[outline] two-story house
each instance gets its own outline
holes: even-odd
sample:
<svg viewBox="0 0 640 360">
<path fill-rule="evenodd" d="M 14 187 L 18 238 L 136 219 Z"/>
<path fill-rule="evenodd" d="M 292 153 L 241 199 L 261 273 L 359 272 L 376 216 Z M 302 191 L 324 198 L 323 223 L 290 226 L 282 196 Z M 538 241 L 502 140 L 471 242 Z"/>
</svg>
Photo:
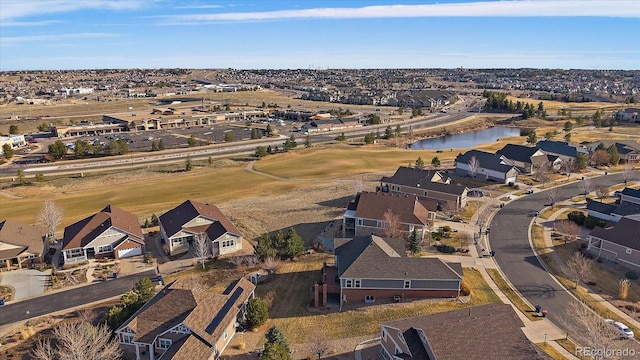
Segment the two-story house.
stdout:
<svg viewBox="0 0 640 360">
<path fill-rule="evenodd" d="M 533 174 L 539 169 L 547 165 L 548 161 L 547 154 L 538 148 L 536 147 L 512 144 L 508 144 L 496 152 L 496 154 L 502 156 L 518 168 L 523 174 Z"/>
<path fill-rule="evenodd" d="M 109 204 L 99 212 L 70 225 L 65 228 L 62 249 L 65 263 L 88 260 L 90 258 L 101 258 L 108 257 L 118 259 L 144 254 L 145 245 L 144 238 L 137 216 L 118 207 Z"/>
<path fill-rule="evenodd" d="M 587 237 L 587 251 L 600 259 L 612 261 L 632 269 L 636 271 L 640 271 L 640 220 L 628 217 L 624 217 L 615 222 L 609 222 L 603 227 L 597 227 L 592 230 Z"/>
<path fill-rule="evenodd" d="M 463 273 L 460 263 L 448 263 L 436 258 L 425 258 L 407 257 L 404 241 L 389 241 L 374 235 L 349 239 L 339 238 L 334 239 L 335 255 L 333 268 L 328 265 L 323 268 L 323 273 L 335 270 L 338 286 L 326 287 L 327 291 L 339 291 L 340 309 L 346 304 L 361 304 L 373 303 L 377 301 L 404 301 L 410 299 L 437 298 L 454 298 L 459 296 Z M 327 282 L 335 280 L 325 275 Z"/>
<path fill-rule="evenodd" d="M 620 199 L 621 203 L 625 203 L 640 204 L 640 189 L 635 189 L 627 187 L 625 187 L 621 192 Z"/>
<path fill-rule="evenodd" d="M 437 201 L 441 206 L 449 206 L 455 209 L 466 207 L 468 187 L 451 184 L 451 179 L 438 171 L 420 169 L 408 167 L 399 167 L 391 177 L 381 177 L 379 190 L 382 192 L 411 194 L 419 197 Z"/>
<path fill-rule="evenodd" d="M 408 237 L 414 229 L 422 239 L 435 222 L 437 204 L 434 200 L 421 199 L 414 195 L 366 192 L 360 192 L 349 204 L 343 218 L 343 237 L 362 236 L 373 234 L 383 235 L 388 233 L 401 234 L 401 237 Z"/>
<path fill-rule="evenodd" d="M 222 294 L 193 289 L 179 280 L 167 286 L 119 327 L 115 332 L 123 352 L 127 358 L 156 360 L 154 359 L 219 359 L 236 332 L 236 325 L 243 322 L 246 312 L 246 304 L 254 295 L 255 285 L 243 278 L 241 279 L 231 284 Z"/>
<path fill-rule="evenodd" d="M 160 230 L 162 238 L 168 247 L 168 251 L 171 256 L 188 252 L 189 248 L 193 243 L 195 235 L 204 234 L 212 246 L 212 256 L 225 255 L 234 253 L 242 249 L 242 236 L 236 227 L 216 206 L 191 200 L 187 200 L 175 208 L 170 210 L 159 217 Z"/>
</svg>

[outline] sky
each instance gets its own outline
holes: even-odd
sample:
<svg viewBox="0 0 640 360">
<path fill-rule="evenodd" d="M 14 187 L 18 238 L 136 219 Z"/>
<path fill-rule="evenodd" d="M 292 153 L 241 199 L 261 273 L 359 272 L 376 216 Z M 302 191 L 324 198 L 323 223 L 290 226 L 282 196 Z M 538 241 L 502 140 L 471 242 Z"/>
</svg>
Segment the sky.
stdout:
<svg viewBox="0 0 640 360">
<path fill-rule="evenodd" d="M 503 0 L 499 1 L 453 0 L 396 1 L 390 0 L 251 0 L 0 0 L 0 71 L 19 70 L 61 70 L 117 68 L 225 68 L 250 69 L 421 68 L 485 68 L 640 69 L 640 0 Z"/>
</svg>

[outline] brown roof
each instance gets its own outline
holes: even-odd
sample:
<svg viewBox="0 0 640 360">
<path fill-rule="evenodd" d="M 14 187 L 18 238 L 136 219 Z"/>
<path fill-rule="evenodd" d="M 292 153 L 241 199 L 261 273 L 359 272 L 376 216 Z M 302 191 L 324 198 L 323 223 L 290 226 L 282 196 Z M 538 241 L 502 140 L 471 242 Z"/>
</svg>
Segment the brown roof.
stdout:
<svg viewBox="0 0 640 360">
<path fill-rule="evenodd" d="M 159 220 L 168 236 L 170 237 L 181 231 L 183 226 L 190 221 L 199 216 L 202 216 L 220 224 L 228 232 L 239 236 L 241 235 L 239 231 L 235 226 L 215 205 L 206 204 L 191 200 L 187 200 L 178 206 L 168 211 L 160 216 Z"/>
<path fill-rule="evenodd" d="M 160 357 L 160 359 L 187 360 L 209 359 L 213 351 L 213 349 L 205 342 L 200 338 L 192 334 L 191 334 L 177 341 L 172 343 L 171 347 Z"/>
<path fill-rule="evenodd" d="M 425 359 L 420 354 L 424 354 L 418 347 L 425 351 L 425 345 L 412 333 L 420 331 L 424 333 L 427 344 L 437 360 L 454 360 L 471 358 L 475 360 L 514 359 L 530 360 L 535 359 L 550 359 L 528 340 L 522 331 L 523 323 L 517 316 L 509 304 L 497 303 L 492 303 L 483 305 L 462 309 L 386 322 L 380 325 L 398 329 L 402 332 L 410 350 L 414 349 L 418 354 L 411 356 L 404 354 L 406 359 Z"/>
<path fill-rule="evenodd" d="M 407 257 L 404 248 L 404 241 L 386 241 L 382 238 L 374 235 L 360 237 L 349 240 L 337 239 L 335 251 L 339 276 L 349 278 L 378 279 L 426 279 L 455 280 L 463 278 L 459 266 L 451 266 L 438 258 L 419 258 Z"/>
<path fill-rule="evenodd" d="M 592 230 L 589 235 L 629 248 L 640 251 L 640 221 L 634 220 L 630 218 L 624 217 L 617 222 L 610 222 L 605 225 L 605 227 L 597 227 Z"/>
<path fill-rule="evenodd" d="M 242 277 L 221 294 L 210 293 L 202 290 L 188 289 L 186 285 L 179 280 L 167 286 L 122 325 L 118 330 L 128 327 L 135 331 L 136 335 L 133 341 L 149 344 L 153 342 L 158 335 L 180 324 L 187 326 L 196 338 L 174 343 L 169 350 L 171 355 L 186 359 L 188 354 L 195 355 L 192 359 L 203 358 L 198 356 L 203 350 L 203 345 L 210 348 L 207 356 L 211 354 L 213 346 L 222 334 L 225 328 L 237 315 L 241 304 L 247 301 L 255 289 L 255 285 Z"/>
<path fill-rule="evenodd" d="M 362 192 L 356 196 L 354 200 L 356 213 L 356 217 L 369 219 L 384 220 L 385 213 L 389 211 L 398 216 L 400 223 L 426 225 L 428 222 L 428 216 L 429 212 L 435 212 L 437 208 L 437 202 L 431 200 L 419 199 L 414 195 L 391 193 Z"/>
<path fill-rule="evenodd" d="M 449 184 L 432 181 L 437 172 L 435 171 L 406 167 L 399 167 L 392 177 L 382 177 L 380 181 L 384 183 L 388 183 L 434 191 L 460 196 L 462 195 L 467 188 L 466 187 L 454 184 Z"/>
<path fill-rule="evenodd" d="M 135 241 L 140 243 L 144 243 L 144 237 L 138 219 L 135 215 L 120 208 L 108 204 L 104 209 L 97 213 L 66 227 L 64 232 L 63 245 L 63 249 L 68 249 L 84 247 L 105 231 L 111 227 L 116 228 L 128 234 L 130 240 Z"/>
<path fill-rule="evenodd" d="M 46 232 L 44 227 L 37 225 L 25 225 L 9 220 L 0 221 L 0 243 L 9 244 L 18 247 L 13 249 L 8 249 L 0 251 L 0 259 L 10 259 L 15 257 L 24 252 L 42 255 L 44 248 L 44 239 Z"/>
</svg>

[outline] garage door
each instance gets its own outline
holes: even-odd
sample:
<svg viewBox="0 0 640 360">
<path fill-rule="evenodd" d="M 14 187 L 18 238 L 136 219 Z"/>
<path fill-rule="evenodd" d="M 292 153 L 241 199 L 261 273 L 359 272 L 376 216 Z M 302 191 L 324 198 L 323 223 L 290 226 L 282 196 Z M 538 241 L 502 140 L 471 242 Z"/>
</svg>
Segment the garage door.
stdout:
<svg viewBox="0 0 640 360">
<path fill-rule="evenodd" d="M 516 181 L 516 177 L 508 177 L 506 180 L 506 184 L 513 183 L 514 185 Z"/>
<path fill-rule="evenodd" d="M 139 255 L 143 254 L 142 253 L 142 248 L 140 247 L 135 247 L 137 248 L 133 248 L 118 250 L 118 257 L 121 258 L 129 257 Z"/>
</svg>

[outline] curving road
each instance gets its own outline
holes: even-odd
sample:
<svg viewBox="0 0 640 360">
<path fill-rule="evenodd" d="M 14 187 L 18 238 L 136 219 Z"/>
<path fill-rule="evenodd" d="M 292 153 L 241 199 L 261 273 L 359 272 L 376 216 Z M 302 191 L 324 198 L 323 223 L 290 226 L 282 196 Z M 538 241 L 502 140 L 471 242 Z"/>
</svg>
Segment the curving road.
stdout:
<svg viewBox="0 0 640 360">
<path fill-rule="evenodd" d="M 491 228 L 490 241 L 492 250 L 496 252 L 495 259 L 505 275 L 517 290 L 533 305 L 538 304 L 549 311 L 549 317 L 552 322 L 570 332 L 579 329 L 577 323 L 568 316 L 568 306 L 573 298 L 547 273 L 534 254 L 529 243 L 529 225 L 537 211 L 541 210 L 549 201 L 546 190 L 510 202 L 495 215 L 491 222 Z M 592 191 L 600 186 L 608 186 L 623 183 L 621 174 L 610 175 L 591 178 Z M 580 181 L 559 187 L 557 200 L 564 200 L 581 194 Z M 634 176 L 639 176 L 637 171 Z"/>
</svg>

